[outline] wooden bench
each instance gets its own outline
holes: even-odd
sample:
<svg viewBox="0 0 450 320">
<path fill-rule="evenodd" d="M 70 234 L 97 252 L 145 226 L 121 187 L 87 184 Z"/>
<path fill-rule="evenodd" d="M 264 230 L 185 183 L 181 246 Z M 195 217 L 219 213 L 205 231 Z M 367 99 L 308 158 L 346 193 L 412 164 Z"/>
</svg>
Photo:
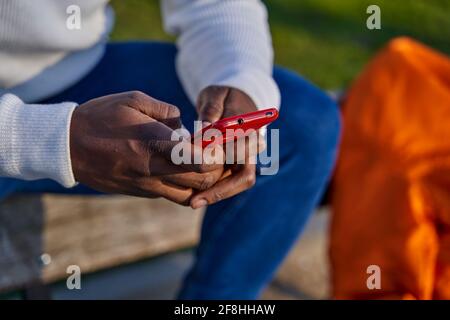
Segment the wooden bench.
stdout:
<svg viewBox="0 0 450 320">
<path fill-rule="evenodd" d="M 200 224 L 203 212 L 179 206 L 165 200 L 157 199 L 145 199 L 122 196 L 99 196 L 26 195 L 11 198 L 0 204 L 0 293 L 24 288 L 30 294 L 29 298 L 42 297 L 42 292 L 36 291 L 40 286 L 67 278 L 67 266 L 78 265 L 84 274 L 106 269 L 194 246 L 198 242 Z M 269 289 L 264 293 L 263 298 L 326 298 L 329 294 L 327 247 L 327 227 L 329 214 L 326 209 L 314 215 L 301 239 L 283 264 Z"/>
<path fill-rule="evenodd" d="M 0 292 L 23 288 L 32 283 L 50 283 L 67 277 L 67 266 L 78 265 L 83 273 L 87 273 L 188 247 L 194 246 L 198 240 L 199 229 L 202 212 L 179 206 L 162 199 L 153 200 L 119 196 L 85 196 L 38 195 L 34 196 L 19 196 L 11 198 L 0 204 Z"/>
</svg>

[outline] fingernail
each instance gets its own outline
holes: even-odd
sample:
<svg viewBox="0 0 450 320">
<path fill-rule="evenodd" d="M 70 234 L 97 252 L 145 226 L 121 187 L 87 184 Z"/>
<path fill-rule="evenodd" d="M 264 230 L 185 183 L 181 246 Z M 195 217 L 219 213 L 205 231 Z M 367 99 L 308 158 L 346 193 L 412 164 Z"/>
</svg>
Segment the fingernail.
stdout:
<svg viewBox="0 0 450 320">
<path fill-rule="evenodd" d="M 207 205 L 207 201 L 204 199 L 200 199 L 195 201 L 192 203 L 192 208 L 195 209 L 201 208 Z"/>
</svg>

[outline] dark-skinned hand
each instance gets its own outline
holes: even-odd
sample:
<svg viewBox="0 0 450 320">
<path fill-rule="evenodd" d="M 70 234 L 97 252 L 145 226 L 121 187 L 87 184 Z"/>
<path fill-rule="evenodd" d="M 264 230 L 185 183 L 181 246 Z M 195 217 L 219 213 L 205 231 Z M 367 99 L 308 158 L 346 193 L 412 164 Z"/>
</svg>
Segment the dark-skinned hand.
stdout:
<svg viewBox="0 0 450 320">
<path fill-rule="evenodd" d="M 192 197 L 191 204 L 192 208 L 197 208 L 212 204 L 240 193 L 250 188 L 255 184 L 256 178 L 256 165 L 249 161 L 252 157 L 256 157 L 257 153 L 262 151 L 265 147 L 264 140 L 257 138 L 257 148 L 251 146 L 251 140 L 246 140 L 243 146 L 247 149 L 240 154 L 245 154 L 246 160 L 245 164 L 237 164 L 227 167 L 219 181 L 210 188 L 199 192 Z M 255 111 L 257 110 L 256 106 L 250 97 L 240 90 L 235 88 L 220 86 L 210 86 L 201 91 L 198 99 L 197 108 L 199 119 L 203 121 L 205 126 L 220 119 Z M 238 151 L 233 154 L 238 154 Z"/>
<path fill-rule="evenodd" d="M 72 167 L 76 181 L 103 192 L 125 194 L 143 197 L 163 197 L 180 204 L 189 205 L 195 190 L 206 190 L 216 183 L 223 173 L 223 164 L 192 164 L 174 165 L 171 161 L 171 153 L 173 146 L 179 142 L 170 140 L 173 130 L 179 128 L 181 124 L 179 111 L 176 107 L 152 98 L 140 92 L 133 91 L 105 96 L 86 102 L 75 109 L 72 118 L 70 132 L 70 144 Z"/>
</svg>

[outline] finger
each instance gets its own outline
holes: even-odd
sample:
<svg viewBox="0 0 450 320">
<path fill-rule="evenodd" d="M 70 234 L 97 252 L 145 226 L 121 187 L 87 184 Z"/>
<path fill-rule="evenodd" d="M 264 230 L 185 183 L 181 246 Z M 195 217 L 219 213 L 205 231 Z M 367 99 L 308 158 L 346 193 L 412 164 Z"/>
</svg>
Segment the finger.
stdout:
<svg viewBox="0 0 450 320">
<path fill-rule="evenodd" d="M 208 172 L 223 168 L 223 165 L 225 161 L 225 156 L 221 146 L 215 146 L 210 148 L 204 149 L 185 140 L 178 141 L 156 140 L 148 141 L 150 151 L 151 153 L 160 154 L 167 162 L 167 164 L 176 165 L 186 172 L 196 172 L 201 173 Z M 156 163 L 150 163 L 150 169 L 159 174 L 170 168 L 165 168 L 163 160 L 155 158 Z"/>
<path fill-rule="evenodd" d="M 166 182 L 162 182 L 156 186 L 158 194 L 163 197 L 178 204 L 186 206 L 190 205 L 190 200 L 193 194 L 192 188 L 188 188 L 180 187 Z"/>
<path fill-rule="evenodd" d="M 258 134 L 258 154 L 263 152 L 267 147 L 267 145 L 266 141 L 265 136 L 259 133 Z"/>
<path fill-rule="evenodd" d="M 232 175 L 233 171 L 231 168 L 226 168 L 222 175 L 219 179 L 219 181 L 223 180 L 228 177 Z"/>
<path fill-rule="evenodd" d="M 210 172 L 204 173 L 198 173 L 192 172 L 161 176 L 162 182 L 182 187 L 188 188 L 192 188 L 198 190 L 205 190 L 211 187 L 221 178 L 223 172 L 222 168 Z"/>
<path fill-rule="evenodd" d="M 185 141 L 184 137 L 162 123 L 157 121 L 153 121 L 146 124 L 146 130 L 142 132 L 141 138 L 145 141 L 150 157 L 149 169 L 152 174 L 155 172 L 161 174 L 160 169 L 164 169 L 169 165 L 174 165 L 177 163 L 175 157 L 179 156 L 183 159 L 185 159 L 183 154 L 187 152 L 187 161 L 180 166 L 185 168 L 186 171 L 192 171 L 192 165 L 194 157 L 190 154 L 194 152 L 189 141 Z M 177 149 L 181 152 L 176 153 Z"/>
<path fill-rule="evenodd" d="M 160 179 L 152 177 L 142 177 L 133 179 L 130 183 L 126 188 L 120 188 L 124 185 L 117 185 L 115 189 L 120 191 L 120 193 L 132 195 L 140 197 L 145 197 L 149 198 L 162 197 L 182 205 L 189 205 L 193 192 L 192 188 L 187 188 L 174 185 L 164 182 Z"/>
<path fill-rule="evenodd" d="M 193 172 L 185 169 L 183 166 L 174 164 L 171 161 L 160 155 L 153 155 L 150 162 L 150 175 L 153 176 L 160 177 L 158 176 L 172 175 L 184 173 L 189 172 Z"/>
<path fill-rule="evenodd" d="M 128 105 L 133 108 L 145 114 L 150 117 L 163 123 L 167 126 L 173 129 L 181 128 L 181 124 L 180 113 L 179 109 L 175 106 L 156 99 L 145 94 L 145 93 L 138 91 L 132 91 L 124 93 L 127 97 Z"/>
<path fill-rule="evenodd" d="M 177 117 L 179 118 L 174 118 L 162 119 L 158 120 L 170 128 L 174 130 L 182 128 L 182 123 L 181 118 Z"/>
<path fill-rule="evenodd" d="M 246 165 L 241 167 L 242 170 L 220 181 L 210 188 L 193 196 L 190 202 L 191 207 L 195 209 L 212 204 L 233 196 L 250 188 L 254 185 L 256 180 L 255 165 Z"/>
<path fill-rule="evenodd" d="M 146 139 L 146 144 L 150 157 L 149 166 L 149 170 L 152 175 L 158 175 L 174 173 L 189 172 L 208 172 L 222 167 L 224 162 L 224 154 L 219 147 L 216 152 L 203 152 L 202 148 L 194 145 L 187 141 L 179 134 L 163 124 L 156 121 L 146 124 L 148 130 L 143 134 L 143 138 Z"/>
<path fill-rule="evenodd" d="M 229 89 L 228 87 L 216 86 L 209 86 L 200 93 L 197 105 L 200 120 L 212 123 L 219 120 L 222 116 L 224 111 L 224 105 Z"/>
<path fill-rule="evenodd" d="M 248 159 L 256 160 L 255 156 L 264 150 L 265 146 L 265 141 L 263 137 L 260 137 L 258 133 L 254 132 L 250 136 L 242 137 L 234 141 L 227 142 L 224 149 L 226 154 L 226 164 L 239 164 L 250 163 Z"/>
</svg>

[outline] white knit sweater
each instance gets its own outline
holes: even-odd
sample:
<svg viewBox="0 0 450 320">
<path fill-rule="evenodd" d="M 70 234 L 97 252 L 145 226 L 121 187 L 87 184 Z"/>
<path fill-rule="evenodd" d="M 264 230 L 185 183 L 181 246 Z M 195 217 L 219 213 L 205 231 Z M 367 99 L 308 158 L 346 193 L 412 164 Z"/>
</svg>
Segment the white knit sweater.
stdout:
<svg viewBox="0 0 450 320">
<path fill-rule="evenodd" d="M 31 103 L 58 93 L 74 84 L 90 71 L 101 58 L 113 23 L 113 13 L 106 0 L 0 0 L 0 177 L 10 177 L 28 180 L 47 178 L 55 180 L 66 187 L 71 187 L 76 183 L 72 172 L 69 145 L 69 133 L 71 116 L 76 104 L 72 102 L 63 102 L 52 105 L 37 105 Z M 259 0 L 162 0 L 162 8 L 165 30 L 178 36 L 177 45 L 179 50 L 176 62 L 176 69 L 183 86 L 194 105 L 200 90 L 209 85 L 225 85 L 239 88 L 248 94 L 260 108 L 279 106 L 280 102 L 279 90 L 272 78 L 273 53 L 265 8 Z M 72 5 L 80 7 L 81 29 L 67 28 L 67 21 L 75 13 L 67 8 Z"/>
</svg>

